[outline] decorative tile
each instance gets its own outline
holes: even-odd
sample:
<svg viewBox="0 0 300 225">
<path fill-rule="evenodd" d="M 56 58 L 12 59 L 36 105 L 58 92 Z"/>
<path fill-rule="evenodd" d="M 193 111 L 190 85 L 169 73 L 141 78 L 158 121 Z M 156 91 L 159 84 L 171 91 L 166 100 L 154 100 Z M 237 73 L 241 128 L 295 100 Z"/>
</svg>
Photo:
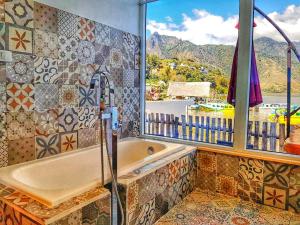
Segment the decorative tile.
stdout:
<svg viewBox="0 0 300 225">
<path fill-rule="evenodd" d="M 95 40 L 95 22 L 81 17 L 78 20 L 78 24 L 77 37 L 81 40 L 92 42 L 96 41 Z"/>
<path fill-rule="evenodd" d="M 60 82 L 62 84 L 70 84 L 75 85 L 73 84 L 78 84 L 79 80 L 80 73 L 80 69 L 79 65 L 77 61 L 71 61 L 59 60 L 58 63 L 58 71 L 60 79 L 59 83 Z"/>
<path fill-rule="evenodd" d="M 77 132 L 69 132 L 65 133 L 60 133 L 60 137 L 61 145 L 60 150 L 61 148 L 61 152 L 66 152 L 74 150 L 76 150 L 78 146 Z"/>
<path fill-rule="evenodd" d="M 216 192 L 216 172 L 215 174 L 206 172 L 207 171 L 201 171 L 201 174 L 198 174 L 197 179 L 197 186 L 202 190 L 207 190 L 212 192 Z"/>
<path fill-rule="evenodd" d="M 93 64 L 95 61 L 95 50 L 94 46 L 91 42 L 87 41 L 80 41 L 79 44 L 77 52 L 78 56 L 78 59 L 81 64 Z"/>
<path fill-rule="evenodd" d="M 35 144 L 36 150 L 36 155 L 38 159 L 54 155 L 60 153 L 59 138 L 59 134 L 51 134 L 47 136 L 42 136 L 40 135 L 35 137 L 36 139 L 36 146 Z"/>
<path fill-rule="evenodd" d="M 45 83 L 58 84 L 59 80 L 58 67 L 58 63 L 57 59 L 55 59 L 44 57 L 36 57 L 34 61 L 34 82 L 37 84 Z"/>
<path fill-rule="evenodd" d="M 157 184 L 156 194 L 159 194 L 163 192 L 168 187 L 169 181 L 169 167 L 167 166 L 165 166 L 155 171 L 155 176 Z"/>
<path fill-rule="evenodd" d="M 187 175 L 189 171 L 189 158 L 188 156 L 184 156 L 184 157 L 180 159 L 180 171 L 181 177 Z"/>
<path fill-rule="evenodd" d="M 7 138 L 7 124 L 6 113 L 0 113 L 0 141 L 8 139 Z"/>
<path fill-rule="evenodd" d="M 240 157 L 239 162 L 239 177 L 241 177 L 245 180 L 247 180 L 257 182 L 263 182 L 263 166 L 264 164 L 262 160 L 258 160 L 249 158 L 244 158 Z"/>
<path fill-rule="evenodd" d="M 204 171 L 206 171 L 210 173 L 216 172 L 216 163 L 217 163 L 216 159 L 216 155 L 215 153 L 207 152 L 200 151 L 198 154 L 198 169 Z"/>
<path fill-rule="evenodd" d="M 123 88 L 123 121 L 138 121 L 139 119 L 140 106 L 139 99 L 139 89 L 137 88 Z"/>
<path fill-rule="evenodd" d="M 59 90 L 57 85 L 55 84 L 36 84 L 35 87 L 35 106 L 37 110 L 38 111 L 42 111 L 50 109 L 57 108 L 58 107 L 59 99 Z"/>
<path fill-rule="evenodd" d="M 78 112 L 76 108 L 66 108 L 62 109 L 59 109 L 60 114 L 59 115 L 59 132 L 67 132 L 74 131 L 78 130 Z"/>
<path fill-rule="evenodd" d="M 112 68 L 111 71 L 111 75 L 115 88 L 118 88 L 123 87 L 123 69 L 121 68 Z"/>
<path fill-rule="evenodd" d="M 111 28 L 109 26 L 99 23 L 96 22 L 95 29 L 95 31 L 96 43 L 101 44 L 108 46 L 110 46 L 110 32 Z"/>
<path fill-rule="evenodd" d="M 114 28 L 111 28 L 110 33 L 110 46 L 114 48 L 120 49 L 120 51 L 123 47 L 123 32 Z"/>
<path fill-rule="evenodd" d="M 244 177 L 243 178 L 243 174 L 239 174 L 238 183 L 238 197 L 246 201 L 252 201 L 256 203 L 262 203 L 262 194 L 263 184 L 264 183 L 253 180 L 248 179 Z"/>
<path fill-rule="evenodd" d="M 78 60 L 77 52 L 78 50 L 79 41 L 74 37 L 70 37 L 70 38 L 64 35 L 60 35 L 58 38 L 59 50 L 59 58 L 63 60 L 67 60 L 72 61 Z"/>
<path fill-rule="evenodd" d="M 8 83 L 7 86 L 6 93 L 7 91 L 7 109 L 11 111 L 26 110 L 33 110 L 34 108 L 34 86 L 31 84 Z"/>
<path fill-rule="evenodd" d="M 136 41 L 134 35 L 126 32 L 123 32 L 123 45 L 126 49 L 133 50 L 134 50 L 136 43 Z"/>
<path fill-rule="evenodd" d="M 290 184 L 289 186 L 291 189 L 300 190 L 300 167 L 298 166 L 292 166 L 289 176 Z"/>
<path fill-rule="evenodd" d="M 0 113 L 6 111 L 6 84 L 4 83 L 0 83 Z"/>
<path fill-rule="evenodd" d="M 8 166 L 8 141 L 6 140 L 0 140 L 0 167 L 4 167 Z"/>
<path fill-rule="evenodd" d="M 289 187 L 289 179 L 288 175 L 289 175 L 291 168 L 289 165 L 282 164 L 265 161 L 264 166 L 264 183 L 267 184 L 278 185 L 278 187 Z"/>
<path fill-rule="evenodd" d="M 0 83 L 6 83 L 6 63 L 2 62 L 0 62 Z"/>
<path fill-rule="evenodd" d="M 24 138 L 11 141 L 8 142 L 8 164 L 11 165 L 17 164 L 33 160 L 35 159 L 35 141 L 34 137 L 30 138 Z"/>
<path fill-rule="evenodd" d="M 218 176 L 217 175 L 216 187 L 216 191 L 220 193 L 225 194 L 232 196 L 236 196 L 237 194 L 237 183 L 234 177 L 233 177 L 222 175 Z"/>
<path fill-rule="evenodd" d="M 129 49 L 128 49 L 125 47 L 123 47 L 122 55 L 123 59 L 122 58 L 123 69 L 128 70 L 134 70 L 134 54 L 133 50 Z"/>
<path fill-rule="evenodd" d="M 4 23 L 0 23 L 0 50 L 5 50 L 5 25 Z M 1 8 L 0 10 L 1 12 Z M 1 18 L 1 14 L 0 16 Z"/>
<path fill-rule="evenodd" d="M 50 134 L 57 133 L 58 131 L 59 126 L 58 125 L 58 109 L 52 109 L 47 111 L 41 112 L 35 112 L 34 116 L 35 120 L 35 124 L 36 132 L 37 135 L 42 135 L 47 136 Z"/>
<path fill-rule="evenodd" d="M 83 148 L 91 146 L 96 144 L 96 133 L 95 128 L 90 128 L 86 129 L 80 129 L 78 132 L 78 146 L 79 148 Z"/>
<path fill-rule="evenodd" d="M 126 70 L 122 70 L 124 71 L 123 82 L 123 87 L 135 87 L 134 83 L 135 75 L 135 71 L 130 69 L 128 70 L 129 69 L 124 69 Z"/>
<path fill-rule="evenodd" d="M 62 107 L 78 107 L 78 97 L 79 99 L 78 87 L 75 85 L 62 85 L 59 90 L 59 105 Z"/>
<path fill-rule="evenodd" d="M 88 224 L 106 225 L 111 224 L 110 219 L 110 198 L 106 198 L 104 199 L 99 201 L 99 200 L 84 207 L 83 206 L 82 213 L 82 224 Z"/>
<path fill-rule="evenodd" d="M 289 189 L 289 197 L 288 201 L 289 203 L 288 210 L 298 214 L 300 214 L 300 190 Z"/>
<path fill-rule="evenodd" d="M 157 180 L 154 173 L 151 173 L 147 175 L 136 181 L 137 182 L 139 194 L 138 195 L 138 204 L 141 206 L 146 204 L 153 199 L 154 199 L 156 194 Z"/>
<path fill-rule="evenodd" d="M 91 79 L 92 77 L 95 73 L 98 68 L 99 70 L 99 65 L 92 64 L 88 64 L 84 65 L 80 64 L 80 71 L 79 82 L 80 84 L 85 86 L 88 87 L 90 86 Z"/>
<path fill-rule="evenodd" d="M 88 128 L 90 128 L 95 127 L 96 119 L 97 121 L 96 108 L 94 107 L 80 107 L 78 113 L 79 124 L 78 122 L 79 129 Z"/>
<path fill-rule="evenodd" d="M 57 33 L 57 9 L 44 4 L 38 3 L 39 2 L 34 2 L 34 27 L 41 30 L 48 31 L 53 33 Z"/>
<path fill-rule="evenodd" d="M 13 54 L 12 60 L 13 61 L 6 64 L 6 73 L 8 82 L 17 83 L 32 83 L 34 76 L 34 65 L 32 56 L 28 55 L 20 54 Z"/>
<path fill-rule="evenodd" d="M 34 112 L 32 111 L 19 111 L 17 112 L 8 112 L 6 117 L 7 121 L 7 131 L 8 139 L 10 140 L 14 140 L 23 138 L 32 137 L 35 135 Z"/>
<path fill-rule="evenodd" d="M 95 44 L 95 64 L 103 66 L 110 66 L 110 47 L 108 46 L 103 45 L 99 44 Z"/>
<path fill-rule="evenodd" d="M 21 28 L 15 26 L 9 25 L 10 26 L 6 26 L 8 37 L 8 41 L 6 42 L 7 46 L 7 49 L 10 51 L 24 53 L 32 54 L 33 50 L 33 35 L 32 30 Z"/>
<path fill-rule="evenodd" d="M 136 70 L 140 70 L 140 64 L 141 58 L 140 51 L 140 47 L 139 45 L 135 47 L 134 56 L 134 69 Z"/>
<path fill-rule="evenodd" d="M 35 42 L 34 47 L 34 51 L 35 55 L 42 57 L 57 58 L 58 58 L 58 50 L 59 46 L 58 43 L 58 38 L 57 34 L 49 32 L 36 29 L 35 28 L 35 33 L 34 38 Z"/>
<path fill-rule="evenodd" d="M 13 24 L 16 24 L 20 26 L 26 27 L 33 28 L 33 0 L 8 0 L 10 1 L 5 1 L 5 22 Z"/>
<path fill-rule="evenodd" d="M 136 224 L 154 224 L 155 220 L 155 199 L 152 200 L 148 202 L 144 205 L 141 207 L 141 211 L 138 217 L 137 216 Z"/>
<path fill-rule="evenodd" d="M 180 179 L 180 161 L 178 160 L 176 160 L 168 165 L 169 175 L 169 183 L 168 181 L 169 186 L 171 186 L 175 183 Z"/>
<path fill-rule="evenodd" d="M 78 16 L 72 14 L 61 10 L 58 10 L 58 35 L 63 35 L 67 37 L 68 38 L 75 37 L 77 30 L 77 28 Z"/>
<path fill-rule="evenodd" d="M 81 209 L 76 211 L 75 211 L 61 219 L 60 220 L 50 224 L 53 225 L 81 225 L 82 223 L 82 211 Z"/>
<path fill-rule="evenodd" d="M 288 207 L 286 206 L 288 194 L 287 193 L 287 189 L 285 188 L 278 188 L 268 185 L 264 184 L 263 191 L 263 200 L 264 200 L 263 204 L 274 207 L 282 209 L 286 209 Z"/>
<path fill-rule="evenodd" d="M 234 156 L 225 155 L 221 154 L 217 154 L 217 173 L 218 175 L 222 175 L 229 176 L 237 178 L 238 177 L 239 165 L 239 158 Z"/>
<path fill-rule="evenodd" d="M 127 198 L 128 206 L 128 213 L 130 213 L 134 211 L 138 206 L 138 186 L 136 182 L 135 181 L 131 183 L 130 183 L 128 187 L 128 194 Z"/>
<path fill-rule="evenodd" d="M 1 22 L 5 22 L 5 9 L 4 8 L 5 2 L 6 1 L 2 0 L 0 2 L 0 20 Z"/>
<path fill-rule="evenodd" d="M 97 105 L 96 102 L 96 93 L 95 89 L 91 89 L 82 85 L 80 85 L 79 88 L 79 107 L 92 107 Z"/>
<path fill-rule="evenodd" d="M 112 48 L 111 50 L 110 61 L 112 68 L 118 68 L 122 67 L 123 63 L 123 58 L 121 50 L 120 50 L 116 48 Z"/>
</svg>

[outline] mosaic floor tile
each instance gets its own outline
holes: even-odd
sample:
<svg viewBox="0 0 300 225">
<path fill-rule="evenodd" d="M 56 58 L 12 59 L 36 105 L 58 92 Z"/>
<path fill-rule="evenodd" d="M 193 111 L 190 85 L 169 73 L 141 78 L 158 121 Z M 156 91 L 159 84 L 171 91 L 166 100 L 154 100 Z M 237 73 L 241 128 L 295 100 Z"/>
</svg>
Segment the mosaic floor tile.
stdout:
<svg viewBox="0 0 300 225">
<path fill-rule="evenodd" d="M 108 46 L 103 45 L 99 44 L 95 44 L 95 64 L 97 64 L 103 66 L 110 66 L 110 47 Z"/>
<path fill-rule="evenodd" d="M 6 114 L 7 124 L 7 131 L 8 139 L 10 140 L 14 140 L 22 138 L 33 137 L 35 134 L 34 113 L 33 111 L 19 111 L 17 112 L 9 112 Z"/>
<path fill-rule="evenodd" d="M 59 126 L 58 125 L 58 109 L 52 109 L 47 111 L 41 112 L 35 112 L 34 116 L 36 132 L 37 135 L 42 135 L 46 136 L 50 134 L 57 133 L 58 131 Z"/>
<path fill-rule="evenodd" d="M 62 84 L 70 84 L 75 85 L 73 84 L 78 84 L 79 81 L 80 71 L 79 63 L 76 61 L 71 61 L 59 60 L 58 63 L 58 72 L 60 79 L 59 83 L 60 82 Z"/>
<path fill-rule="evenodd" d="M 95 38 L 96 43 L 101 44 L 108 46 L 110 46 L 110 32 L 111 28 L 109 26 L 99 23 L 96 22 L 95 29 Z"/>
<path fill-rule="evenodd" d="M 0 50 L 5 50 L 6 46 L 5 45 L 5 25 L 4 23 L 0 23 Z M 1 13 L 1 8 L 0 10 L 0 15 Z"/>
<path fill-rule="evenodd" d="M 62 109 L 59 109 L 59 132 L 67 132 L 74 131 L 78 130 L 78 112 L 77 108 L 66 108 Z"/>
<path fill-rule="evenodd" d="M 264 166 L 264 183 L 266 184 L 277 185 L 280 187 L 289 187 L 289 174 L 291 169 L 292 168 L 288 165 L 277 163 L 269 162 L 265 161 Z"/>
<path fill-rule="evenodd" d="M 289 203 L 288 210 L 298 214 L 300 214 L 300 190 L 289 189 L 289 194 L 288 201 Z"/>
<path fill-rule="evenodd" d="M 34 91 L 35 93 L 34 86 L 31 84 L 23 84 L 13 83 L 9 83 L 8 82 L 6 91 L 7 95 L 7 109 L 11 111 L 25 110 L 29 111 L 34 109 Z"/>
<path fill-rule="evenodd" d="M 45 136 L 39 135 L 35 137 L 36 145 L 35 143 L 36 151 L 36 155 L 38 159 L 54 155 L 60 153 L 60 145 L 59 134 L 51 134 L 47 136 Z"/>
<path fill-rule="evenodd" d="M 263 182 L 263 161 L 249 158 L 243 158 L 241 157 L 239 161 L 239 177 L 243 177 L 244 180 L 248 180 L 256 182 Z"/>
<path fill-rule="evenodd" d="M 55 108 L 58 108 L 59 98 L 59 90 L 58 85 L 54 84 L 39 84 L 35 85 L 35 106 L 37 110 L 38 111 L 42 111 Z"/>
<path fill-rule="evenodd" d="M 60 107 L 78 107 L 78 97 L 79 99 L 78 87 L 75 85 L 62 85 L 59 90 L 59 103 Z"/>
<path fill-rule="evenodd" d="M 77 60 L 78 58 L 77 54 L 79 42 L 75 37 L 69 37 L 62 35 L 61 34 L 58 38 L 59 50 L 59 59 L 71 61 Z"/>
<path fill-rule="evenodd" d="M 95 22 L 84 18 L 80 17 L 78 21 L 78 24 L 77 37 L 81 40 L 92 42 L 96 41 L 95 40 Z"/>
<path fill-rule="evenodd" d="M 234 177 L 236 178 L 238 177 L 239 165 L 239 158 L 237 157 L 227 155 L 217 154 L 217 174 Z"/>
<path fill-rule="evenodd" d="M 123 69 L 121 68 L 111 68 L 111 75 L 115 88 L 118 88 L 123 87 Z"/>
<path fill-rule="evenodd" d="M 34 65 L 32 56 L 28 55 L 20 54 L 13 54 L 13 61 L 6 64 L 6 73 L 8 82 L 17 83 L 32 83 L 34 76 Z"/>
<path fill-rule="evenodd" d="M 82 210 L 80 210 L 82 209 L 78 210 L 66 216 L 58 221 L 55 222 L 50 224 L 51 225 L 81 225 L 82 223 Z"/>
<path fill-rule="evenodd" d="M 148 202 L 144 205 L 141 207 L 141 211 L 138 217 L 137 216 L 136 224 L 153 224 L 155 221 L 155 199 L 152 200 Z"/>
<path fill-rule="evenodd" d="M 6 111 L 6 84 L 4 83 L 0 83 L 0 113 Z"/>
<path fill-rule="evenodd" d="M 220 193 L 232 196 L 237 196 L 237 183 L 234 177 L 233 177 L 222 175 L 218 176 L 217 175 L 216 186 L 216 191 Z"/>
<path fill-rule="evenodd" d="M 58 69 L 58 63 L 57 59 L 55 59 L 44 57 L 36 57 L 34 60 L 34 83 L 38 84 L 45 83 L 58 84 L 59 80 Z"/>
<path fill-rule="evenodd" d="M 241 175 L 239 175 L 238 182 L 238 197 L 246 201 L 252 201 L 256 203 L 262 203 L 262 195 L 263 183 L 252 180 L 246 179 Z"/>
<path fill-rule="evenodd" d="M 87 41 L 80 41 L 79 44 L 77 52 L 79 62 L 82 64 L 93 64 L 95 61 L 95 50 L 94 46 L 91 42 Z"/>
<path fill-rule="evenodd" d="M 5 1 L 5 22 L 13 24 L 17 24 L 17 25 L 26 27 L 33 28 L 33 9 L 34 3 L 33 5 L 33 0 L 12 0 L 8 1 Z"/>
<path fill-rule="evenodd" d="M 79 107 L 93 107 L 97 105 L 96 102 L 96 93 L 95 89 L 91 89 L 88 87 L 81 85 L 79 87 Z"/>
<path fill-rule="evenodd" d="M 120 51 L 123 47 L 123 32 L 114 28 L 111 28 L 110 33 L 110 46 L 114 48 L 120 49 Z"/>
<path fill-rule="evenodd" d="M 77 30 L 78 15 L 77 17 L 76 15 L 60 10 L 58 10 L 58 35 L 63 35 L 69 38 L 74 37 L 75 37 Z"/>
<path fill-rule="evenodd" d="M 8 141 L 6 140 L 0 140 L 0 167 L 4 167 L 8 166 Z"/>
<path fill-rule="evenodd" d="M 80 64 L 80 70 L 79 83 L 84 86 L 87 87 L 89 87 L 91 80 L 92 76 L 94 75 L 96 70 L 99 69 L 99 66 L 94 64 L 90 64 L 84 65 Z"/>
<path fill-rule="evenodd" d="M 288 225 L 299 225 L 300 223 L 300 215 L 298 214 L 299 215 L 294 215 L 291 217 L 290 224 Z"/>
<path fill-rule="evenodd" d="M 121 68 L 123 65 L 123 58 L 121 50 L 120 50 L 116 48 L 112 48 L 111 51 L 110 59 L 111 67 L 114 68 Z"/>
<path fill-rule="evenodd" d="M 33 34 L 32 30 L 21 28 L 11 25 L 7 26 L 6 26 L 8 37 L 8 41 L 6 42 L 7 46 L 6 49 L 7 49 L 14 52 L 25 53 L 32 54 L 33 50 Z"/>
<path fill-rule="evenodd" d="M 95 128 L 89 128 L 85 129 L 82 129 L 78 130 L 78 146 L 79 148 L 83 148 L 91 146 L 96 144 L 96 139 Z"/>
<path fill-rule="evenodd" d="M 94 107 L 80 107 L 78 113 L 79 124 L 78 122 L 79 129 L 90 128 L 95 127 L 95 124 L 97 119 L 96 112 L 96 108 Z"/>
<path fill-rule="evenodd" d="M 11 165 L 17 164 L 33 160 L 35 159 L 35 138 L 33 137 L 29 138 L 24 138 L 11 141 L 8 141 L 8 164 Z"/>
<path fill-rule="evenodd" d="M 61 148 L 61 152 L 66 152 L 74 150 L 76 150 L 78 146 L 77 131 L 75 132 L 60 133 L 61 145 L 60 150 Z"/>
<path fill-rule="evenodd" d="M 263 189 L 263 204 L 266 205 L 282 209 L 287 209 L 287 200 L 288 196 L 287 189 L 285 188 L 278 188 L 264 184 Z"/>
<path fill-rule="evenodd" d="M 34 47 L 34 54 L 41 57 L 58 58 L 58 49 L 59 47 L 58 42 L 58 38 L 57 34 L 49 32 L 36 29 L 35 28 L 35 33 L 34 38 L 35 42 Z"/>
<path fill-rule="evenodd" d="M 57 9 L 44 4 L 38 3 L 39 2 L 34 2 L 34 10 L 33 14 L 34 20 L 34 28 L 42 30 L 51 32 L 53 33 L 57 33 Z"/>
<path fill-rule="evenodd" d="M 300 190 L 300 167 L 298 166 L 292 166 L 289 176 L 290 183 L 289 186 L 291 189 Z"/>
</svg>

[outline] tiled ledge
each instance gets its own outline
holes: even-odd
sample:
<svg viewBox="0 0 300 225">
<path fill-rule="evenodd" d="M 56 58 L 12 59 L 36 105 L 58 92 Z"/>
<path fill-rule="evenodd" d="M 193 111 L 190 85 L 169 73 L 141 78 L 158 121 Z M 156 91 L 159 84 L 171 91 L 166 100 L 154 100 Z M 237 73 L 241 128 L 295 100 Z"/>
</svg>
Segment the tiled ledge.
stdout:
<svg viewBox="0 0 300 225">
<path fill-rule="evenodd" d="M 98 187 L 91 190 L 69 200 L 53 208 L 50 208 L 40 203 L 19 191 L 1 184 L 0 185 L 0 209 L 1 215 L 4 215 L 4 218 L 9 212 L 9 216 L 17 214 L 21 221 L 21 224 L 26 224 L 23 220 L 31 222 L 27 224 L 37 225 L 46 225 L 54 223 L 59 220 L 84 207 L 98 200 L 106 198 L 110 196 L 110 192 L 106 189 L 102 187 Z"/>
</svg>

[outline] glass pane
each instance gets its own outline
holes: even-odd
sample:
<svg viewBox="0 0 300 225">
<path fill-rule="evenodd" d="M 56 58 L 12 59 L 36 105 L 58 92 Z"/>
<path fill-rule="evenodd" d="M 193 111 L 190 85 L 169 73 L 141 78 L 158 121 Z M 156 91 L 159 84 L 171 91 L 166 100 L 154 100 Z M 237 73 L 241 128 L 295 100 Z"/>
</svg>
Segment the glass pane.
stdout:
<svg viewBox="0 0 300 225">
<path fill-rule="evenodd" d="M 147 15 L 147 57 L 146 80 L 146 109 L 145 134 L 166 136 L 174 138 L 205 142 L 229 146 L 233 146 L 234 111 L 234 107 L 227 103 L 227 96 L 232 66 L 233 57 L 238 36 L 238 30 L 236 26 L 238 22 L 239 6 L 239 1 L 207 0 L 191 0 L 187 1 L 162 0 L 148 4 Z"/>
</svg>

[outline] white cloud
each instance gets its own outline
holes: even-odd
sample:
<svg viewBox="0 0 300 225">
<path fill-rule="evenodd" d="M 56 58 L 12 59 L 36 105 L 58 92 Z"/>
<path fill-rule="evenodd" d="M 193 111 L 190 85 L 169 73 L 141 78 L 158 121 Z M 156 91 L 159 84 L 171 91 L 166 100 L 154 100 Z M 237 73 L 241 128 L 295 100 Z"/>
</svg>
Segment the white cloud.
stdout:
<svg viewBox="0 0 300 225">
<path fill-rule="evenodd" d="M 172 17 L 168 16 L 164 18 L 167 20 L 165 21 L 169 22 L 173 22 L 173 21 Z"/>
<path fill-rule="evenodd" d="M 172 22 L 162 23 L 152 20 L 148 20 L 147 29 L 152 33 L 157 32 L 163 35 L 175 36 L 183 40 L 187 40 L 197 44 L 225 44 L 234 45 L 237 39 L 238 33 L 237 29 L 235 29 L 238 19 L 238 15 L 234 15 L 226 19 L 221 16 L 212 14 L 204 10 L 194 9 L 193 12 L 194 16 L 192 17 L 182 13 L 183 20 L 181 24 L 175 24 Z M 282 14 L 275 12 L 270 13 L 269 15 L 287 34 L 293 41 L 300 41 L 300 6 L 290 5 L 286 9 Z M 255 20 L 258 26 L 255 29 L 255 38 L 266 36 L 281 41 L 283 40 L 279 33 L 266 20 L 259 16 L 256 16 Z"/>
</svg>

